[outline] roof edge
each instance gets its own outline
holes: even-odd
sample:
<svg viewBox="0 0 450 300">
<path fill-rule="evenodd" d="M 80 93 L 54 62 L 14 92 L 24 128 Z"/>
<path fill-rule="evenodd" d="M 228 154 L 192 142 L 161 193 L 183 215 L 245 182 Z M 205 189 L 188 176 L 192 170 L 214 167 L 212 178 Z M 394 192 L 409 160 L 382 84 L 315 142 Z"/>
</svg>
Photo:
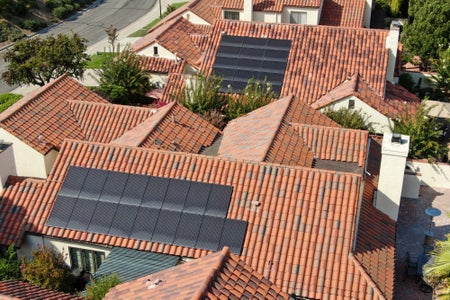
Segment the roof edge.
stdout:
<svg viewBox="0 0 450 300">
<path fill-rule="evenodd" d="M 211 265 L 211 270 L 202 284 L 202 290 L 198 291 L 193 297 L 193 299 L 197 299 L 199 300 L 203 299 L 207 292 L 209 287 L 214 280 L 218 273 L 221 269 L 226 259 L 228 259 L 230 255 L 230 251 L 228 246 L 225 246 L 221 251 L 219 256 L 217 260 L 214 265 Z"/>
<path fill-rule="evenodd" d="M 355 268 L 360 271 L 361 275 L 366 281 L 374 290 L 374 292 L 378 294 L 380 299 L 386 300 L 386 298 L 383 292 L 381 291 L 376 283 L 370 276 L 362 265 L 354 255 L 355 254 L 351 253 L 349 255 L 349 260 L 353 262 L 355 264 Z"/>
</svg>

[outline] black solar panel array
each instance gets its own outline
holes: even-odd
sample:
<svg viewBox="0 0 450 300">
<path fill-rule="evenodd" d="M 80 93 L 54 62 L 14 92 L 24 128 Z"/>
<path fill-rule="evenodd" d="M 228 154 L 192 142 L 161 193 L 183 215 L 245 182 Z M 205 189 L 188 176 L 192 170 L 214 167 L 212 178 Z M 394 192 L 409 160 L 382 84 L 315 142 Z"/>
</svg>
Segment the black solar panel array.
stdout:
<svg viewBox="0 0 450 300">
<path fill-rule="evenodd" d="M 223 35 L 216 56 L 215 62 L 213 66 L 213 74 L 223 77 L 222 91 L 228 91 L 230 85 L 234 91 L 242 91 L 250 78 L 260 81 L 266 79 L 271 84 L 274 91 L 279 95 L 281 91 L 289 53 L 291 45 L 291 41 L 265 38 L 257 38 Z"/>
<path fill-rule="evenodd" d="M 226 219 L 233 188 L 229 186 L 150 176 L 77 167 L 71 166 L 68 171 L 66 178 L 59 193 L 50 216 L 47 222 L 48 226 L 64 228 L 176 245 L 218 251 L 224 246 L 229 246 L 234 253 L 241 253 L 247 227 L 247 222 L 239 220 Z"/>
</svg>

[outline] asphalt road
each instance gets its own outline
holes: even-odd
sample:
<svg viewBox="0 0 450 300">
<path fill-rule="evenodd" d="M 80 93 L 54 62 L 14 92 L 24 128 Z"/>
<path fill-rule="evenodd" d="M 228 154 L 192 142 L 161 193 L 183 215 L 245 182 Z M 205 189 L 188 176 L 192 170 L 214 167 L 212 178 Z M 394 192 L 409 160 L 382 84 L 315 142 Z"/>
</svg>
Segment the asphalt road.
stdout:
<svg viewBox="0 0 450 300">
<path fill-rule="evenodd" d="M 105 29 L 112 25 L 120 30 L 137 20 L 148 12 L 155 4 L 156 0 L 101 0 L 89 8 L 76 14 L 65 21 L 40 31 L 39 34 L 45 37 L 50 34 L 67 33 L 74 32 L 79 34 L 88 40 L 88 47 L 98 42 L 106 37 Z M 4 81 L 0 79 L 0 94 L 14 90 L 18 86 L 8 86 Z M 3 55 L 4 51 L 0 51 L 0 74 L 6 70 L 7 66 L 3 59 Z"/>
</svg>

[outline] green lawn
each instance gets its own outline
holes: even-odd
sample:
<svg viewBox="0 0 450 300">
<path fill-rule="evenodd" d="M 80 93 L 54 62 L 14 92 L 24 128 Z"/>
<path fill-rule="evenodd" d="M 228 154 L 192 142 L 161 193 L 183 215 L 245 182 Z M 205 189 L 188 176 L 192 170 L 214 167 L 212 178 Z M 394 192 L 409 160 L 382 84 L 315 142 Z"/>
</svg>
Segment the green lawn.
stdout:
<svg viewBox="0 0 450 300">
<path fill-rule="evenodd" d="M 149 29 L 150 29 L 160 22 L 160 21 L 170 13 L 167 9 L 162 15 L 162 18 L 158 18 L 154 20 L 150 23 L 141 29 L 128 36 L 131 37 L 141 37 L 145 36 L 145 35 Z M 173 8 L 177 9 L 182 6 L 188 2 L 178 2 L 171 5 Z"/>
<path fill-rule="evenodd" d="M 109 52 L 98 52 L 95 54 L 90 56 L 90 61 L 88 61 L 86 68 L 89 69 L 99 69 L 104 61 L 106 57 L 106 54 L 109 54 Z"/>
<path fill-rule="evenodd" d="M 0 94 L 0 113 L 2 112 L 19 100 L 23 97 L 22 95 L 10 93 L 6 93 L 4 94 Z"/>
</svg>

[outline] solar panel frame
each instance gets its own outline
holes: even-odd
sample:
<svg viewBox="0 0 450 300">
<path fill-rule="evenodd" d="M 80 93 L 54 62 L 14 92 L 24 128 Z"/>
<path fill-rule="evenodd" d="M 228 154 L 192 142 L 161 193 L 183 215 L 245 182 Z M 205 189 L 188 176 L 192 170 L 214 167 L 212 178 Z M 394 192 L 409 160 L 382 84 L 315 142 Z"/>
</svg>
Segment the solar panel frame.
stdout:
<svg viewBox="0 0 450 300">
<path fill-rule="evenodd" d="M 165 210 L 183 211 L 184 204 L 186 200 L 189 191 L 190 185 L 190 181 L 181 180 L 175 179 L 171 179 L 162 205 L 162 209 Z"/>
<path fill-rule="evenodd" d="M 197 214 L 187 213 L 182 213 L 179 221 L 178 226 L 173 243 L 177 245 L 194 248 L 195 246 L 202 221 L 202 217 Z"/>
<path fill-rule="evenodd" d="M 126 185 L 123 192 L 120 200 L 120 204 L 126 204 L 138 206 L 140 205 L 146 189 L 149 178 L 148 176 L 135 174 L 130 174 Z"/>
<path fill-rule="evenodd" d="M 152 208 L 146 207 L 141 206 L 136 217 L 132 231 L 130 237 L 136 239 L 151 241 L 155 226 L 159 216 L 160 210 Z"/>
<path fill-rule="evenodd" d="M 90 169 L 86 177 L 83 185 L 81 189 L 78 197 L 85 199 L 95 200 L 99 199 L 100 196 L 104 188 L 104 185 L 109 174 L 103 170 L 94 169 Z"/>
<path fill-rule="evenodd" d="M 183 212 L 188 213 L 192 213 L 204 215 L 206 207 L 208 201 L 211 188 L 212 185 L 210 184 L 199 182 L 192 182 L 185 202 Z"/>
<path fill-rule="evenodd" d="M 141 204 L 141 206 L 151 208 L 159 209 L 162 207 L 170 181 L 170 179 L 168 178 L 156 177 L 150 176 L 147 185 Z"/>
<path fill-rule="evenodd" d="M 181 212 L 177 211 L 165 210 L 161 210 L 159 215 L 158 220 L 155 226 L 152 237 L 152 241 L 155 241 L 167 244 L 172 244 L 175 238 L 176 232 L 180 218 L 181 218 Z"/>
<path fill-rule="evenodd" d="M 70 166 L 58 195 L 65 196 L 73 197 L 77 198 L 83 186 L 84 182 L 89 170 L 84 168 L 78 167 Z"/>
<path fill-rule="evenodd" d="M 93 200 L 85 199 L 78 198 L 72 212 L 66 227 L 81 231 L 87 231 L 88 226 L 94 213 L 98 201 Z"/>
<path fill-rule="evenodd" d="M 117 209 L 115 216 L 111 224 L 108 234 L 111 235 L 123 237 L 127 238 L 131 235 L 139 209 L 139 207 L 134 205 L 120 204 Z"/>
<path fill-rule="evenodd" d="M 220 242 L 219 245 L 219 250 L 225 246 L 229 246 L 231 252 L 235 253 L 240 255 L 242 253 L 242 249 L 245 241 L 245 237 L 247 230 L 248 223 L 246 221 L 231 219 L 226 219 L 224 224 Z"/>
<path fill-rule="evenodd" d="M 106 181 L 104 185 L 104 188 L 99 198 L 100 200 L 104 202 L 119 203 L 127 182 L 129 174 L 121 172 L 108 172 L 108 176 Z"/>
<path fill-rule="evenodd" d="M 218 217 L 222 218 L 226 218 L 232 195 L 233 191 L 233 187 L 224 185 L 212 185 L 209 195 L 209 199 L 205 209 L 205 215 Z"/>
<path fill-rule="evenodd" d="M 66 196 L 61 195 L 57 197 L 54 205 L 46 224 L 48 226 L 63 228 L 66 228 L 70 218 L 72 211 L 76 204 L 77 198 Z"/>
<path fill-rule="evenodd" d="M 207 216 L 203 216 L 203 217 L 201 226 L 198 235 L 195 248 L 199 248 L 206 249 L 215 251 L 219 250 L 219 245 L 221 237 L 222 230 L 225 219 L 211 216 Z"/>
<path fill-rule="evenodd" d="M 119 203 L 106 202 L 98 201 L 97 205 L 88 227 L 87 230 L 89 232 L 104 234 L 108 234 L 116 212 Z"/>
</svg>

